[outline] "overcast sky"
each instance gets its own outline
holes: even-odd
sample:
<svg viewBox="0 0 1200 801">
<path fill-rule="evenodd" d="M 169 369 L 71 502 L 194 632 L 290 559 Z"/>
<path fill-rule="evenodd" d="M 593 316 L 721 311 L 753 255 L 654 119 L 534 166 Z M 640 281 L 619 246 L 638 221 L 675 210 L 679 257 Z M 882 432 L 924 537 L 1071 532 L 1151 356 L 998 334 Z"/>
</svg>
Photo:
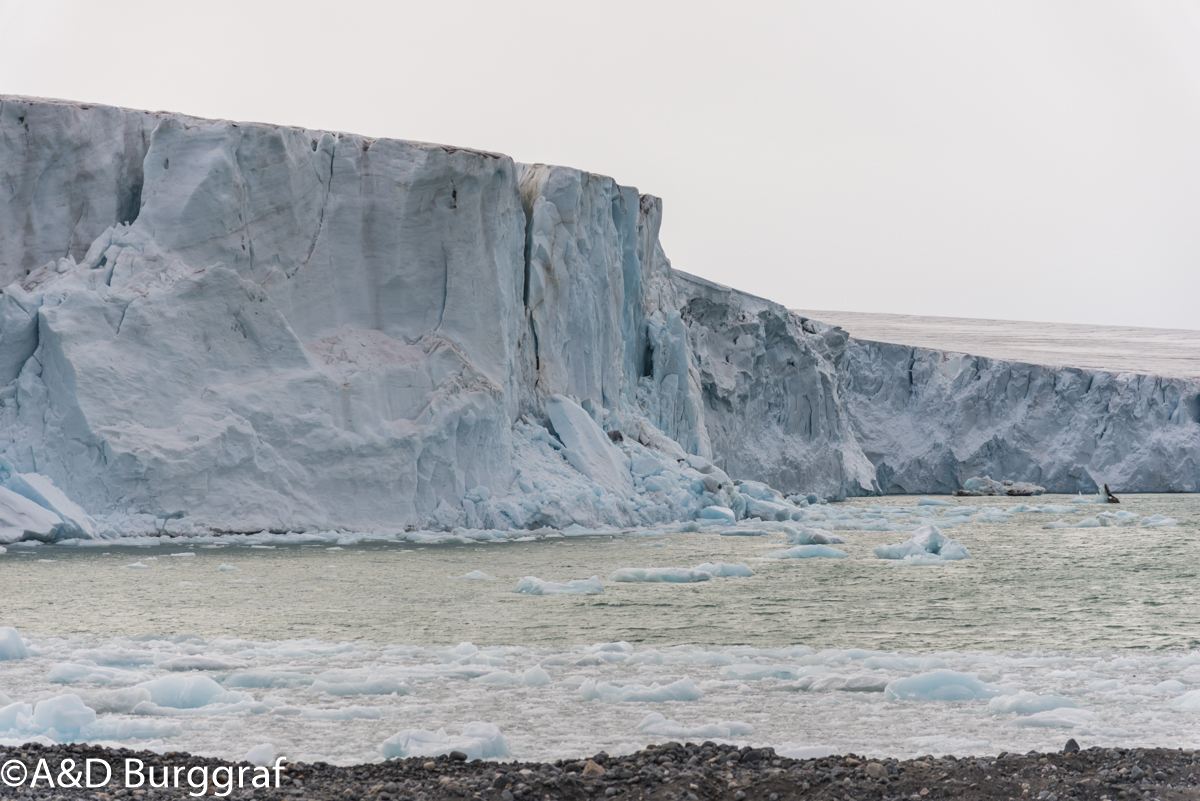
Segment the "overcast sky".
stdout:
<svg viewBox="0 0 1200 801">
<path fill-rule="evenodd" d="M 0 91 L 453 144 L 504 152 L 520 161 L 564 164 L 607 175 L 664 199 L 663 243 L 675 267 L 776 300 L 789 307 L 1200 329 L 1200 0 L 933 1 L 633 2 L 304 2 L 88 2 L 0 0 Z"/>
</svg>

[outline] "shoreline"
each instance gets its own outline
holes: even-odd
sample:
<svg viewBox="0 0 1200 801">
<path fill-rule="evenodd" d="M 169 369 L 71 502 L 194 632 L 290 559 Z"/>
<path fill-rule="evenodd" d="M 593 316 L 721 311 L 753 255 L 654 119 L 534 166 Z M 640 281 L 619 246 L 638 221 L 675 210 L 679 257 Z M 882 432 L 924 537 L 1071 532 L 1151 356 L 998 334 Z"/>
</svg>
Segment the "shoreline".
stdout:
<svg viewBox="0 0 1200 801">
<path fill-rule="evenodd" d="M 587 801 L 591 799 L 670 799 L 674 801 L 813 801 L 870 799 L 916 801 L 939 798 L 1064 800 L 1149 798 L 1170 801 L 1200 798 L 1200 753 L 1192 750 L 1164 749 L 1078 748 L 1071 739 L 1062 752 L 999 755 L 994 757 L 925 757 L 911 760 L 871 759 L 850 754 L 810 759 L 779 758 L 773 750 L 704 743 L 666 742 L 619 758 L 603 754 L 549 763 L 469 760 L 457 751 L 448 756 L 399 758 L 381 762 L 338 767 L 323 762 L 282 764 L 278 770 L 173 752 L 161 754 L 83 744 L 42 745 L 34 743 L 0 748 L 3 770 L 0 799 L 68 798 L 92 801 L 210 797 L 253 798 L 368 799 L 375 801 L 432 801 L 436 799 L 470 799 L 474 801 Z M 30 789 L 28 779 L 14 788 L 9 766 L 19 761 L 32 777 L 44 759 L 42 771 L 70 783 L 73 773 L 89 759 L 106 762 L 112 769 L 111 781 L 100 787 L 67 787 L 42 781 Z M 136 786 L 137 777 L 169 767 L 183 783 L 163 790 Z M 142 765 L 128 787 L 123 766 L 128 758 Z M 246 782 L 231 788 L 217 768 Z M 210 775 L 221 775 L 215 785 L 207 780 Z"/>
</svg>

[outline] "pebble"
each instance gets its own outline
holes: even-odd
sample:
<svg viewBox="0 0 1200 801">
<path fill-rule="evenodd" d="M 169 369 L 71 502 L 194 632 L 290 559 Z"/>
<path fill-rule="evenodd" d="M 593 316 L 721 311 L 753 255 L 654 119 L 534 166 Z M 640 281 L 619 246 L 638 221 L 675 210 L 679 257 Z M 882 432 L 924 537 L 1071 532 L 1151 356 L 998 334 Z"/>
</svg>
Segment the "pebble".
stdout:
<svg viewBox="0 0 1200 801">
<path fill-rule="evenodd" d="M 668 743 L 621 757 L 598 753 L 592 759 L 560 760 L 551 764 L 467 761 L 452 755 L 434 760 L 423 757 L 352 766 L 288 764 L 283 788 L 253 795 L 263 801 L 303 796 L 316 801 L 541 801 L 596 801 L 652 798 L 671 801 L 793 801 L 885 799 L 889 801 L 931 801 L 948 797 L 974 801 L 1083 801 L 1106 797 L 1112 801 L 1193 798 L 1200 790 L 1200 753 L 1173 749 L 1065 748 L 1060 752 L 962 758 L 926 756 L 918 760 L 868 759 L 852 755 L 800 760 L 778 757 L 770 748 L 754 749 L 707 743 Z M 64 758 L 99 758 L 115 765 L 133 756 L 156 768 L 175 765 L 218 767 L 229 763 L 180 753 L 155 754 L 81 744 L 45 746 L 31 743 L 16 747 L 0 746 L 0 764 L 14 758 L 32 765 L 44 757 L 53 767 Z M 12 794 L 0 791 L 0 796 L 32 801 L 66 800 L 60 789 L 41 787 Z M 107 788 L 90 797 L 91 801 L 129 801 L 162 797 L 159 793 L 136 794 L 124 789 Z"/>
</svg>

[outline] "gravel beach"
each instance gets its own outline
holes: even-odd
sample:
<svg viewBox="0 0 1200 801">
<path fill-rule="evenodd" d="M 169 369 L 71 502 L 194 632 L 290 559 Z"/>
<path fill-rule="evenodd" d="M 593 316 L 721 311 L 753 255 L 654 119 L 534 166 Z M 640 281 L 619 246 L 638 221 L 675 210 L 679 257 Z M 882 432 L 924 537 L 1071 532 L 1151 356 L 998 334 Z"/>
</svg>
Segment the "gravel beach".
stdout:
<svg viewBox="0 0 1200 801">
<path fill-rule="evenodd" d="M 174 752 L 165 754 L 81 745 L 40 746 L 35 744 L 0 749 L 3 770 L 0 799 L 162 799 L 190 797 L 356 799 L 376 801 L 429 801 L 436 798 L 505 801 L 620 799 L 766 801 L 875 799 L 920 801 L 939 798 L 1060 800 L 1067 799 L 1200 799 L 1198 753 L 1171 749 L 1077 749 L 1073 740 L 1059 753 L 1000 754 L 994 757 L 927 757 L 913 760 L 869 759 L 850 754 L 805 760 L 781 758 L 768 749 L 668 742 L 619 758 L 600 753 L 589 758 L 542 763 L 467 761 L 463 754 L 432 758 L 412 758 L 346 767 L 298 763 L 281 768 L 276 788 L 274 768 L 262 769 Z M 113 769 L 113 779 L 101 788 L 67 787 L 89 759 L 102 761 Z M 141 776 L 175 776 L 178 786 L 161 789 L 125 786 L 126 759 L 141 761 Z M 44 779 L 31 789 L 30 782 L 41 760 L 56 780 L 53 787 Z M 240 774 L 243 785 L 229 789 L 226 777 Z M 204 788 L 200 769 L 219 781 Z M 271 784 L 269 788 L 250 786 L 255 775 Z M 94 784 L 104 777 L 100 763 L 95 763 Z M 26 778 L 18 787 L 10 786 L 24 769 Z"/>
</svg>

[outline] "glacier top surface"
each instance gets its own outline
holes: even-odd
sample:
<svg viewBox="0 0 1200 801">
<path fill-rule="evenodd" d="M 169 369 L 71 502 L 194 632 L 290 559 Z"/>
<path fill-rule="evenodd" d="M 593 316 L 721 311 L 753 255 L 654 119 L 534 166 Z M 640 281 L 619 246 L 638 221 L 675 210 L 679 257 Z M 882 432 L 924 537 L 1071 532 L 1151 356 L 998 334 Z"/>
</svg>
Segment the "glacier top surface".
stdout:
<svg viewBox="0 0 1200 801">
<path fill-rule="evenodd" d="M 854 338 L 977 355 L 991 358 L 1060 367 L 1072 367 L 1120 372 L 1131 372 L 1195 380 L 1200 379 L 1200 330 L 1126 327 L 835 311 L 795 310 L 798 314 L 843 328 Z"/>
</svg>

